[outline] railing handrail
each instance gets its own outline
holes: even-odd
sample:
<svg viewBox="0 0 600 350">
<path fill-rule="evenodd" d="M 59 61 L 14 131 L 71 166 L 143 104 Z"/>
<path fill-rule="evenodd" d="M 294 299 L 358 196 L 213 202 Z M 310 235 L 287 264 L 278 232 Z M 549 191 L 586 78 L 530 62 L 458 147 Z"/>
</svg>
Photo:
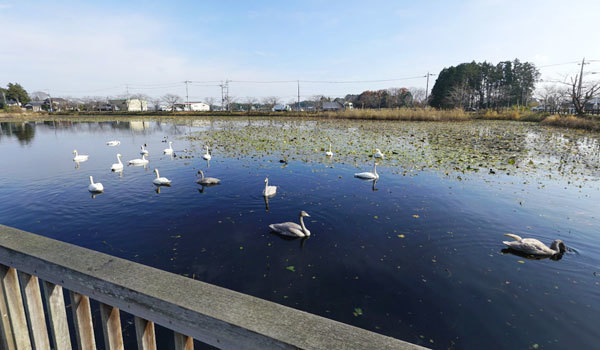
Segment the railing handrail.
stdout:
<svg viewBox="0 0 600 350">
<path fill-rule="evenodd" d="M 419 349 L 416 345 L 258 298 L 102 253 L 6 226 L 0 224 L 0 263 L 117 308 L 208 344 L 222 348 L 298 348 L 357 349 L 374 348 Z"/>
</svg>

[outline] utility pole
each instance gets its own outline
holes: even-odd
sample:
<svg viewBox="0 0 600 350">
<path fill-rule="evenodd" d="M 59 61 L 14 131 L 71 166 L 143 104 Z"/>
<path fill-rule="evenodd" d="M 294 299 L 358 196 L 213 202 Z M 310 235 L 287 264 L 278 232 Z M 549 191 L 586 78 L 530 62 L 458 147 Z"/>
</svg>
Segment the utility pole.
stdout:
<svg viewBox="0 0 600 350">
<path fill-rule="evenodd" d="M 126 84 L 126 100 L 129 100 L 129 95 L 128 84 Z"/>
<path fill-rule="evenodd" d="M 300 112 L 300 92 L 299 88 L 300 90 L 299 79 L 297 82 L 297 93 L 298 97 L 297 102 L 298 100 L 297 104 L 298 102 L 297 108 L 297 112 Z"/>
<path fill-rule="evenodd" d="M 185 81 L 184 82 L 186 86 L 186 107 L 184 107 L 188 110 L 190 110 L 191 109 L 189 103 L 188 85 L 188 83 L 191 83 L 192 82 L 187 80 Z"/>
<path fill-rule="evenodd" d="M 430 74 L 428 71 L 426 75 L 427 80 L 426 85 L 426 92 L 425 103 L 427 106 L 428 102 L 428 92 L 429 78 L 430 76 L 434 76 L 437 74 Z"/>
<path fill-rule="evenodd" d="M 583 69 L 585 64 L 585 58 L 583 58 L 581 65 L 581 69 L 579 77 L 578 90 L 578 96 L 581 96 L 582 90 L 582 83 Z"/>
<path fill-rule="evenodd" d="M 221 80 L 221 84 L 218 85 L 221 87 L 221 98 L 222 96 L 221 103 L 221 107 L 223 111 L 225 108 L 225 103 L 227 100 L 227 108 L 229 108 L 229 98 L 228 91 L 229 93 L 228 86 L 229 81 L 227 80 L 225 80 L 224 84 Z"/>
</svg>

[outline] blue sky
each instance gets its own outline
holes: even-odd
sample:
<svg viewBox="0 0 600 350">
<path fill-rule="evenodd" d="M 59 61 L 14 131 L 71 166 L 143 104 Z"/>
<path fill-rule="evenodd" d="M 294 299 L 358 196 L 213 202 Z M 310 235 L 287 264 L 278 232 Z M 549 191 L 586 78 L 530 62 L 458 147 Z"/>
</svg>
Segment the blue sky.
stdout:
<svg viewBox="0 0 600 350">
<path fill-rule="evenodd" d="M 422 76 L 428 71 L 437 73 L 444 67 L 474 60 L 495 62 L 517 58 L 541 66 L 578 60 L 583 57 L 600 60 L 600 48 L 597 44 L 600 1 L 510 0 L 415 1 L 176 1 L 169 2 L 147 1 L 87 1 L 22 1 L 0 0 L 0 21 L 4 28 L 11 28 L 0 49 L 0 84 L 17 81 L 31 91 L 48 89 L 53 95 L 90 96 L 110 96 L 123 94 L 127 83 L 130 91 L 156 95 L 167 93 L 185 94 L 184 80 L 200 81 L 241 80 L 262 81 L 285 80 L 375 80 Z M 306 97 L 316 94 L 339 96 L 364 90 L 392 87 L 425 87 L 425 78 L 392 81 L 345 84 L 301 83 L 301 96 Z M 287 101 L 296 95 L 296 84 L 255 84 L 234 82 L 230 84 L 231 94 L 241 100 L 248 96 L 278 96 Z M 579 68 L 576 64 L 541 68 L 544 79 L 561 79 Z M 221 96 L 219 87 L 196 84 L 190 88 L 191 99 Z M 585 68 L 600 71 L 600 64 L 595 62 Z"/>
</svg>

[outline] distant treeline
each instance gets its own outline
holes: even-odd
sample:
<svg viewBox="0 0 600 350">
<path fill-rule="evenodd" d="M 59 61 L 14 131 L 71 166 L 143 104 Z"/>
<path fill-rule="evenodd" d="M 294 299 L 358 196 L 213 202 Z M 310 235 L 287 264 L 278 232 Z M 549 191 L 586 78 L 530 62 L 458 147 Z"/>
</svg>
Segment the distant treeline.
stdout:
<svg viewBox="0 0 600 350">
<path fill-rule="evenodd" d="M 488 62 L 478 63 L 474 62 L 461 64 L 442 69 L 431 92 L 429 104 L 436 108 L 462 108 L 466 109 L 473 108 L 497 108 L 518 105 L 527 105 L 531 98 L 537 81 L 540 77 L 540 73 L 533 63 L 527 62 L 523 63 L 516 59 L 512 61 L 504 61 L 494 65 Z"/>
</svg>

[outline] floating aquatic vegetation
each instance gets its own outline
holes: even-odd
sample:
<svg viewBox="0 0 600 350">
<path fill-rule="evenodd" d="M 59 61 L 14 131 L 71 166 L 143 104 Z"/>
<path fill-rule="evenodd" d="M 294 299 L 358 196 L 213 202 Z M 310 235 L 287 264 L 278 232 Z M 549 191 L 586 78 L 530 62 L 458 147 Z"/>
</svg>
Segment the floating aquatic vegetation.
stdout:
<svg viewBox="0 0 600 350">
<path fill-rule="evenodd" d="M 251 118 L 212 119 L 209 127 L 202 131 L 189 134 L 184 137 L 195 144 L 199 150 L 204 143 L 213 145 L 213 155 L 250 161 L 293 162 L 317 162 L 332 166 L 336 164 L 347 164 L 359 167 L 372 162 L 375 148 L 380 148 L 386 159 L 378 161 L 380 167 L 387 167 L 389 172 L 401 175 L 415 175 L 422 171 L 434 170 L 464 180 L 464 174 L 499 175 L 522 176 L 527 175 L 559 177 L 574 182 L 597 180 L 600 176 L 600 134 L 579 132 L 574 130 L 549 128 L 532 123 L 497 121 L 475 121 L 468 123 L 435 123 L 350 120 L 313 120 L 288 118 L 284 119 L 251 117 Z M 331 158 L 325 156 L 323 151 L 330 141 L 335 155 Z"/>
</svg>

